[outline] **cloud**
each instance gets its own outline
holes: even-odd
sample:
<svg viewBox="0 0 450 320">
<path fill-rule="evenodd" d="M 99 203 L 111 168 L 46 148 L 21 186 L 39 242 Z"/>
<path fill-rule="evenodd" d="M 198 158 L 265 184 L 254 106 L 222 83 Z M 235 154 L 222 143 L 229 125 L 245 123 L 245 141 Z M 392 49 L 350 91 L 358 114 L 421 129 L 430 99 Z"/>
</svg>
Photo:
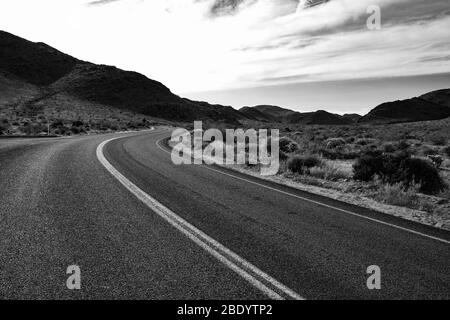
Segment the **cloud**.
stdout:
<svg viewBox="0 0 450 320">
<path fill-rule="evenodd" d="M 93 6 L 104 5 L 114 2 L 121 1 L 119 0 L 95 0 L 97 1 L 92 1 L 88 3 L 88 5 Z"/>
<path fill-rule="evenodd" d="M 57 0 L 1 0 L 0 5 L 0 28 L 35 41 L 42 41 L 84 60 L 114 65 L 124 69 L 137 71 L 166 84 L 177 93 L 247 87 L 255 87 L 268 84 L 286 84 L 301 81 L 320 81 L 428 74 L 450 71 L 448 62 L 450 19 L 448 0 L 376 0 L 381 9 L 382 30 L 371 31 L 366 28 L 367 8 L 374 0 L 332 0 L 328 1 L 282 0 L 93 0 L 86 6 L 86 0 L 61 1 Z"/>
</svg>

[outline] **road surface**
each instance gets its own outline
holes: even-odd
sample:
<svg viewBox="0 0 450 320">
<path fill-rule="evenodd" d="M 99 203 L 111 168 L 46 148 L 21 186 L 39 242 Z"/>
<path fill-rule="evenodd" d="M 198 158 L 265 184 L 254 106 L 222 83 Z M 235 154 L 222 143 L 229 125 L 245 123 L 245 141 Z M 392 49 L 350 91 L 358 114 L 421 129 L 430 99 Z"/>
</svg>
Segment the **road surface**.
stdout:
<svg viewBox="0 0 450 320">
<path fill-rule="evenodd" d="M 271 298 L 346 299 L 450 299 L 450 232 L 435 229 L 241 175 L 219 168 L 193 165 L 175 166 L 161 139 L 170 135 L 166 129 L 157 129 L 151 132 L 130 134 L 114 134 L 55 139 L 0 140 L 0 298 L 49 299 L 263 299 Z M 68 290 L 66 286 L 68 265 L 78 265 L 81 269 L 82 290 Z M 366 285 L 367 267 L 375 264 L 381 268 L 381 290 L 369 290 Z M 99 160 L 102 156 L 111 166 L 110 170 Z M 155 201 L 163 209 L 156 209 L 151 201 Z M 111 174 L 114 169 L 124 180 Z"/>
</svg>

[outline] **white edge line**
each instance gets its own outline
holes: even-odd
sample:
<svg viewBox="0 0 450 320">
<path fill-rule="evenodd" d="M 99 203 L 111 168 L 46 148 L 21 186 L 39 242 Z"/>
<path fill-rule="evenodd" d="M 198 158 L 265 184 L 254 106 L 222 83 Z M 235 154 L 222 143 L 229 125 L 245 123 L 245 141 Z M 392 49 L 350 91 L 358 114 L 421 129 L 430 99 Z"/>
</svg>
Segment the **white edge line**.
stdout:
<svg viewBox="0 0 450 320">
<path fill-rule="evenodd" d="M 413 230 L 393 224 L 386 222 L 350 211 L 329 205 L 313 200 L 291 193 L 280 190 L 266 185 L 255 182 L 250 180 L 217 170 L 205 165 L 203 167 L 209 170 L 240 180 L 274 191 L 290 196 L 312 203 L 325 207 L 340 211 L 357 217 L 362 218 L 385 225 L 398 229 L 424 237 L 438 241 L 446 244 L 450 244 L 450 241 L 440 238 L 429 235 Z M 159 139 L 156 143 L 159 149 L 171 155 L 171 151 L 165 150 L 160 144 L 160 140 L 161 141 L 168 138 L 166 136 L 165 138 Z"/>
<path fill-rule="evenodd" d="M 284 300 L 283 296 L 273 290 L 256 278 L 257 277 L 266 281 L 292 299 L 301 300 L 305 299 L 295 292 L 279 282 L 230 250 L 183 219 L 143 191 L 124 176 L 116 169 L 111 164 L 105 157 L 103 153 L 103 149 L 106 144 L 114 140 L 122 138 L 123 137 L 116 137 L 103 142 L 97 147 L 96 154 L 99 161 L 120 183 L 153 211 L 186 236 L 218 260 L 243 278 L 270 298 L 277 300 Z M 247 270 L 237 265 L 237 263 L 243 266 Z M 254 274 L 253 276 L 248 271 Z"/>
</svg>

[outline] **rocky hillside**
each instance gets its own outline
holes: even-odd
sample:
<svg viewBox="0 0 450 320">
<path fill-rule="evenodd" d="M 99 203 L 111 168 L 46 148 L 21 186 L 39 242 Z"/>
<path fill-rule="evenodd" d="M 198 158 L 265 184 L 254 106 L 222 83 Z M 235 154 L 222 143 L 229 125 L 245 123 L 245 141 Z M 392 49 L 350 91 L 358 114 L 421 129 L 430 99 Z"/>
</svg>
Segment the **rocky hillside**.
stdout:
<svg viewBox="0 0 450 320">
<path fill-rule="evenodd" d="M 358 121 L 361 123 L 366 123 L 379 124 L 388 123 L 411 122 L 443 119 L 449 117 L 450 117 L 450 89 L 445 89 L 428 93 L 419 97 L 415 98 L 390 102 L 384 103 L 378 106 L 372 110 Z"/>
<path fill-rule="evenodd" d="M 314 112 L 302 113 L 276 106 L 263 105 L 252 107 L 245 107 L 239 110 L 242 113 L 253 120 L 268 122 L 275 122 L 291 124 L 320 125 L 346 125 L 354 123 L 355 115 L 346 117 L 331 113 L 321 110 Z"/>
<path fill-rule="evenodd" d="M 19 108 L 25 106 L 31 109 L 35 103 L 45 103 L 45 99 L 57 95 L 68 95 L 70 100 L 77 99 L 83 102 L 115 108 L 122 110 L 131 111 L 163 119 L 181 121 L 203 120 L 220 121 L 235 123 L 245 116 L 232 108 L 184 99 L 174 94 L 165 86 L 138 73 L 121 70 L 112 66 L 97 65 L 79 60 L 61 52 L 43 43 L 34 43 L 20 38 L 6 32 L 0 31 L 0 107 L 17 103 Z"/>
</svg>

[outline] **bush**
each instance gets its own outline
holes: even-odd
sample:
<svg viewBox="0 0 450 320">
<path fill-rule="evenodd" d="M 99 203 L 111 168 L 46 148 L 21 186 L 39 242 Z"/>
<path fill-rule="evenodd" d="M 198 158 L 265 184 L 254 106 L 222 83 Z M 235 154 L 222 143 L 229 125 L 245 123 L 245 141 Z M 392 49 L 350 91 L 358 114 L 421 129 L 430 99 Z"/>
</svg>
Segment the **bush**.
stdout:
<svg viewBox="0 0 450 320">
<path fill-rule="evenodd" d="M 431 155 L 427 157 L 432 161 L 436 168 L 440 168 L 440 166 L 441 166 L 443 162 L 443 158 L 439 155 Z"/>
<path fill-rule="evenodd" d="M 414 188 L 405 188 L 402 183 L 397 183 L 393 184 L 387 184 L 381 185 L 376 194 L 375 197 L 376 200 L 392 205 L 407 207 L 414 209 L 418 207 L 419 200 L 417 194 L 417 190 Z"/>
<path fill-rule="evenodd" d="M 356 144 L 360 146 L 364 146 L 368 145 L 372 143 L 374 143 L 374 139 L 366 138 L 362 138 L 357 140 L 356 140 L 355 144 Z"/>
<path fill-rule="evenodd" d="M 20 129 L 21 132 L 27 135 L 36 135 L 46 131 L 46 127 L 42 125 L 39 123 L 25 123 Z"/>
<path fill-rule="evenodd" d="M 397 150 L 396 146 L 392 143 L 385 143 L 384 145 L 383 143 L 382 150 L 387 153 L 392 153 L 396 151 Z"/>
<path fill-rule="evenodd" d="M 434 155 L 438 154 L 438 151 L 435 149 L 425 146 L 422 149 L 422 154 L 425 156 Z"/>
<path fill-rule="evenodd" d="M 309 156 L 298 156 L 298 155 L 289 159 L 287 165 L 288 169 L 294 173 L 298 173 L 302 174 L 303 173 L 307 170 L 313 167 L 321 166 L 322 162 L 320 158 L 316 156 L 313 155 Z"/>
<path fill-rule="evenodd" d="M 377 175 L 381 177 L 383 181 L 390 184 L 401 183 L 406 186 L 410 186 L 420 184 L 420 191 L 429 194 L 434 194 L 446 188 L 446 186 L 439 174 L 437 168 L 429 161 L 412 157 L 406 152 L 399 152 L 401 153 L 387 155 L 378 153 L 366 154 L 360 157 L 353 166 L 354 172 L 354 180 L 369 181 Z"/>
<path fill-rule="evenodd" d="M 64 124 L 63 120 L 57 119 L 59 120 L 55 120 L 51 122 L 50 127 L 50 128 L 54 129 L 59 128 L 64 126 Z"/>
<path fill-rule="evenodd" d="M 398 146 L 397 146 L 399 150 L 407 150 L 410 146 L 410 145 L 407 141 L 403 140 L 401 140 L 398 144 Z"/>
<path fill-rule="evenodd" d="M 443 150 L 444 154 L 448 156 L 449 158 L 450 156 L 450 145 L 446 146 Z"/>
<path fill-rule="evenodd" d="M 384 158 L 380 155 L 366 154 L 358 158 L 356 162 L 353 166 L 354 172 L 354 179 L 362 181 L 370 181 L 376 175 L 382 175 L 384 168 Z"/>
<path fill-rule="evenodd" d="M 3 133 L 7 131 L 7 127 L 3 124 L 0 124 L 0 135 L 1 135 L 5 134 Z"/>
<path fill-rule="evenodd" d="M 422 159 L 414 158 L 409 158 L 404 161 L 402 167 L 401 166 L 402 171 L 399 179 L 404 182 L 408 185 L 416 184 L 420 184 L 420 191 L 429 194 L 435 194 L 443 190 L 447 187 L 446 185 L 440 176 L 438 171 L 434 165 L 428 161 Z"/>
<path fill-rule="evenodd" d="M 309 173 L 311 176 L 322 179 L 333 181 L 347 179 L 351 178 L 351 174 L 350 174 L 346 171 L 337 165 L 335 164 L 331 164 L 327 163 L 327 164 L 321 167 L 314 167 L 310 168 Z"/>
<path fill-rule="evenodd" d="M 80 132 L 80 128 L 76 126 L 72 126 L 70 129 L 70 131 L 74 134 L 79 134 Z"/>
<path fill-rule="evenodd" d="M 340 146 L 342 146 L 346 144 L 346 141 L 342 138 L 331 138 L 327 140 L 326 147 L 328 149 L 334 149 Z"/>
<path fill-rule="evenodd" d="M 442 146 L 446 144 L 447 140 L 447 138 L 445 136 L 437 134 L 436 134 L 431 137 L 430 136 L 430 140 L 434 145 L 438 146 Z"/>
<path fill-rule="evenodd" d="M 280 153 L 284 153 L 286 154 L 296 152 L 299 148 L 297 143 L 291 139 L 287 137 L 281 137 L 279 140 L 279 147 Z"/>
<path fill-rule="evenodd" d="M 319 150 L 319 151 L 323 157 L 331 160 L 335 160 L 339 159 L 340 160 L 350 160 L 358 158 L 359 154 L 355 152 L 351 151 L 342 150 L 338 149 L 331 150 L 323 149 Z"/>
</svg>

